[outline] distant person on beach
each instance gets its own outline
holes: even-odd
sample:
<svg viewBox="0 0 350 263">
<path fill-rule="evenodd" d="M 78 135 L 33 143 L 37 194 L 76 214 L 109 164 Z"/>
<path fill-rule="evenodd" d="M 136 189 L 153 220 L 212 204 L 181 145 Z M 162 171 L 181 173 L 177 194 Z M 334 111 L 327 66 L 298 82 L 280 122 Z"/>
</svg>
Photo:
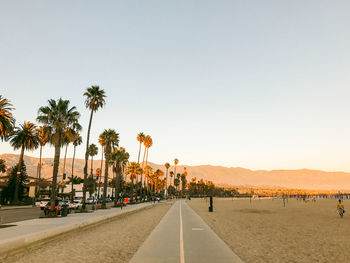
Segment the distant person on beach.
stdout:
<svg viewBox="0 0 350 263">
<path fill-rule="evenodd" d="M 343 218 L 343 214 L 345 213 L 344 207 L 341 201 L 341 199 L 339 199 L 337 207 L 338 212 L 341 218 Z"/>
</svg>

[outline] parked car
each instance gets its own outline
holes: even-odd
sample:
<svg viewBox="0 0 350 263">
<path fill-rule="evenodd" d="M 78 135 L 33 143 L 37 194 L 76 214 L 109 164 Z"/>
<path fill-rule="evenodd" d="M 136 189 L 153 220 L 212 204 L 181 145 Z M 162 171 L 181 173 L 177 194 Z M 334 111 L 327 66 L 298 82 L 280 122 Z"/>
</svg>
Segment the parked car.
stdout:
<svg viewBox="0 0 350 263">
<path fill-rule="evenodd" d="M 45 198 L 41 200 L 39 204 L 41 210 L 45 209 L 44 208 L 50 200 L 50 198 Z"/>
<path fill-rule="evenodd" d="M 69 200 L 64 200 L 63 202 L 67 204 L 70 209 L 73 209 L 74 208 L 73 204 L 74 203 Z"/>
<path fill-rule="evenodd" d="M 55 200 L 55 204 L 56 214 L 58 215 L 62 214 L 61 213 L 62 208 L 67 208 L 69 214 L 71 212 L 71 208 L 69 208 L 69 206 L 67 202 L 63 201 Z M 44 206 L 44 210 L 43 208 L 45 214 L 47 214 L 48 210 L 49 212 L 51 208 L 51 201 L 50 201 Z"/>
<path fill-rule="evenodd" d="M 91 197 L 90 197 L 86 199 L 86 204 L 92 204 L 96 202 L 96 199 L 95 199 Z"/>
<path fill-rule="evenodd" d="M 82 204 L 81 200 L 74 200 L 72 204 L 73 205 L 73 209 L 78 209 L 82 208 Z"/>
</svg>

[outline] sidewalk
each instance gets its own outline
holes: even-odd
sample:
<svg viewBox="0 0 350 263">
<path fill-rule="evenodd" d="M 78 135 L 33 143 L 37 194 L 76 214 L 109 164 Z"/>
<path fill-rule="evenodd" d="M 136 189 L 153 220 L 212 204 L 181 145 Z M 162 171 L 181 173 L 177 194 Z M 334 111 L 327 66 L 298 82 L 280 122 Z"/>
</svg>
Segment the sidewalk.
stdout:
<svg viewBox="0 0 350 263">
<path fill-rule="evenodd" d="M 101 209 L 91 213 L 81 213 L 71 214 L 66 217 L 48 218 L 41 218 L 11 223 L 17 226 L 0 229 L 0 255 L 4 254 L 11 251 L 25 247 L 35 242 L 77 229 L 78 228 L 97 223 L 114 217 L 120 214 L 129 212 L 144 208 L 145 207 L 153 205 L 152 203 L 140 203 L 142 204 L 128 205 L 122 209 L 118 208 L 114 208 L 103 210 Z"/>
<path fill-rule="evenodd" d="M 223 263 L 242 263 L 242 261 L 211 229 L 184 201 L 177 201 L 160 222 L 147 239 L 131 259 L 130 263 L 183 263 L 187 262 L 196 263 L 210 263 L 214 262 Z"/>
</svg>

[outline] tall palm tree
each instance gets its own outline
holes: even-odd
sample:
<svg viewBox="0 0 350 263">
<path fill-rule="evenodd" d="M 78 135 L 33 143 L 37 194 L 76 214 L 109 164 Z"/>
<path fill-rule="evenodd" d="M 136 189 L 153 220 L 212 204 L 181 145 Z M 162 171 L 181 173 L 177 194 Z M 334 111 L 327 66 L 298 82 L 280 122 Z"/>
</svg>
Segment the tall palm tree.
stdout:
<svg viewBox="0 0 350 263">
<path fill-rule="evenodd" d="M 134 179 L 135 179 L 137 175 L 141 174 L 142 170 L 139 163 L 134 162 L 130 162 L 132 163 L 129 163 L 126 170 L 126 174 L 130 176 L 131 184 L 131 199 L 133 202 L 134 192 Z"/>
<path fill-rule="evenodd" d="M 143 142 L 145 138 L 145 134 L 142 132 L 140 132 L 137 136 L 137 140 L 140 144 L 139 147 L 138 160 L 138 164 L 139 162 L 141 150 L 141 147 Z"/>
<path fill-rule="evenodd" d="M 20 173 L 25 149 L 26 150 L 30 150 L 32 151 L 39 147 L 39 138 L 36 133 L 36 125 L 30 122 L 24 122 L 24 123 L 19 126 L 21 127 L 16 127 L 14 131 L 11 135 L 10 143 L 12 147 L 16 150 L 21 148 L 21 153 L 19 158 L 17 174 L 17 178 L 15 188 L 14 203 L 18 203 L 19 180 L 18 176 Z"/>
<path fill-rule="evenodd" d="M 176 157 L 174 160 L 174 176 L 175 174 L 176 176 L 176 167 L 179 162 L 179 161 Z M 175 175 L 174 177 L 174 181 L 175 179 Z M 174 184 L 175 186 L 175 183 Z"/>
<path fill-rule="evenodd" d="M 172 179 L 174 175 L 174 172 L 172 171 L 171 170 L 169 174 L 170 176 L 170 186 L 172 184 L 173 180 Z"/>
<path fill-rule="evenodd" d="M 41 180 L 42 162 L 42 149 L 46 144 L 49 140 L 49 136 L 50 136 L 48 128 L 45 126 L 39 126 L 36 131 L 36 133 L 39 139 L 40 147 L 40 153 L 38 166 L 37 171 L 37 178 L 35 188 L 35 198 L 37 195 L 37 182 Z"/>
<path fill-rule="evenodd" d="M 89 156 L 91 156 L 91 172 L 90 174 L 92 177 L 93 173 L 93 157 L 97 155 L 98 153 L 98 149 L 96 145 L 94 144 L 90 144 L 89 149 L 88 147 Z"/>
<path fill-rule="evenodd" d="M 73 143 L 74 149 L 72 162 L 71 175 L 70 181 L 71 183 L 71 200 L 73 203 L 74 195 L 73 197 L 74 182 L 73 184 L 74 176 L 74 165 L 75 161 L 76 147 L 82 144 L 82 138 L 79 133 L 75 133 L 74 135 L 74 139 Z"/>
<path fill-rule="evenodd" d="M 75 138 L 75 135 L 82 130 L 82 129 L 81 125 L 77 122 L 73 124 L 73 127 L 69 127 L 64 131 L 63 136 L 63 145 L 65 145 L 65 149 L 64 160 L 62 171 L 62 182 L 65 178 L 66 160 L 67 156 L 67 152 L 69 144 L 74 142 Z"/>
<path fill-rule="evenodd" d="M 153 141 L 151 137 L 152 136 L 147 135 L 144 140 L 145 149 L 146 155 L 145 167 L 149 166 L 148 165 L 148 154 L 149 148 L 153 145 Z"/>
<path fill-rule="evenodd" d="M 160 169 L 158 169 L 154 172 L 153 177 L 153 193 L 155 193 L 155 191 L 158 187 L 158 183 L 160 179 L 160 177 L 164 176 L 163 170 L 162 172 Z"/>
<path fill-rule="evenodd" d="M 12 104 L 5 98 L 1 95 L 0 96 L 0 138 L 2 141 L 6 139 L 12 131 L 14 127 L 15 123 L 15 120 L 11 111 L 13 110 Z"/>
<path fill-rule="evenodd" d="M 152 174 L 153 174 L 153 170 L 150 166 L 146 166 L 148 167 L 145 167 L 143 173 L 144 171 L 145 179 L 145 183 L 147 180 L 147 186 L 145 190 L 147 189 L 147 191 L 149 190 L 148 187 L 150 185 L 148 185 L 151 180 Z"/>
<path fill-rule="evenodd" d="M 166 188 L 165 192 L 166 198 L 168 194 L 167 191 L 168 193 L 167 189 L 168 175 L 168 169 L 170 168 L 170 164 L 167 162 L 168 163 L 164 163 L 166 164 L 164 165 L 166 169 L 166 173 L 165 184 L 165 190 Z"/>
<path fill-rule="evenodd" d="M 100 198 L 100 186 L 102 174 L 103 162 L 104 146 L 103 147 L 104 143 L 104 140 L 102 134 L 101 134 L 98 139 L 99 144 L 100 144 L 102 149 L 101 150 L 102 155 L 101 158 L 100 168 L 98 182 L 98 193 L 97 198 Z"/>
<path fill-rule="evenodd" d="M 148 164 L 148 152 L 149 148 L 153 145 L 153 141 L 151 137 L 152 136 L 147 135 L 145 138 L 144 143 L 147 151 L 146 156 L 146 167 Z"/>
<path fill-rule="evenodd" d="M 101 208 L 106 210 L 106 199 L 108 180 L 108 165 L 109 167 L 112 151 L 113 149 L 118 146 L 119 142 L 119 135 L 115 130 L 111 129 L 107 130 L 103 130 L 105 131 L 101 134 L 103 139 L 105 152 L 105 166 L 104 185 L 103 196 L 102 200 L 102 204 Z"/>
<path fill-rule="evenodd" d="M 56 194 L 57 179 L 60 157 L 60 152 L 63 141 L 63 136 L 64 130 L 69 127 L 73 127 L 74 124 L 78 122 L 80 115 L 75 106 L 71 107 L 69 106 L 70 102 L 69 100 L 64 100 L 61 98 L 56 101 L 52 99 L 48 100 L 48 106 L 39 107 L 37 121 L 45 125 L 49 128 L 50 132 L 50 143 L 55 146 L 54 164 L 53 168 L 51 202 L 51 210 L 53 211 L 55 206 Z"/>
<path fill-rule="evenodd" d="M 88 160 L 89 156 L 88 151 L 90 135 L 93 113 L 104 106 L 105 104 L 105 91 L 99 88 L 101 87 L 98 86 L 92 86 L 88 88 L 84 94 L 85 98 L 85 105 L 90 111 L 90 116 L 88 129 L 87 133 L 86 150 L 85 155 L 84 176 L 84 182 L 86 181 L 88 173 Z M 83 205 L 82 209 L 85 210 L 86 208 L 86 203 L 85 205 L 86 197 L 86 191 L 84 187 L 83 192 Z"/>
<path fill-rule="evenodd" d="M 122 178 L 123 167 L 128 161 L 129 157 L 129 153 L 126 152 L 124 148 L 120 147 L 121 148 L 117 149 L 112 153 L 110 162 L 111 162 L 112 167 L 113 171 L 116 175 L 114 184 L 115 192 L 114 206 L 116 207 L 118 202 L 118 198 L 120 190 L 120 185 Z"/>
</svg>

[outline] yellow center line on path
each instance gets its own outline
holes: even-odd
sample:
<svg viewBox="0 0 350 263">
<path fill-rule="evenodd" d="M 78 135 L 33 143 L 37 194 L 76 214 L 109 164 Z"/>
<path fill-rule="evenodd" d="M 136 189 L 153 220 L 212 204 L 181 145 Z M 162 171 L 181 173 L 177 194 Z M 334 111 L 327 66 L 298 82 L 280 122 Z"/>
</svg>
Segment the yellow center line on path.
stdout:
<svg viewBox="0 0 350 263">
<path fill-rule="evenodd" d="M 182 211 L 181 206 L 182 202 L 180 199 L 180 263 L 185 263 L 184 253 L 184 249 L 183 234 L 183 228 L 182 215 Z"/>
</svg>

